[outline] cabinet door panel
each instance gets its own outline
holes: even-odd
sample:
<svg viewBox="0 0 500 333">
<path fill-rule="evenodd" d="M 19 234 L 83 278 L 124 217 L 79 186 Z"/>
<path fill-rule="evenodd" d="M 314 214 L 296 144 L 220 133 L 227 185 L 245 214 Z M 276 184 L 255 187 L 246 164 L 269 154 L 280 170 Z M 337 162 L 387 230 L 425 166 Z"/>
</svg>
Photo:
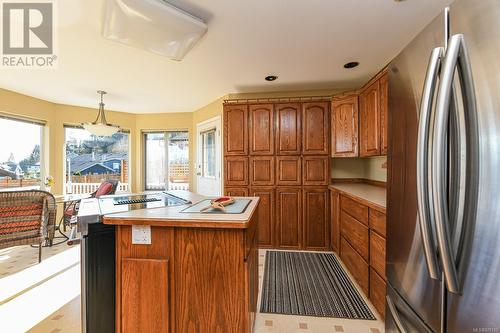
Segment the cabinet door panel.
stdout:
<svg viewBox="0 0 500 333">
<path fill-rule="evenodd" d="M 332 130 L 332 157 L 358 157 L 358 95 L 351 95 L 334 99 L 332 103 L 331 132 Z"/>
<path fill-rule="evenodd" d="M 386 215 L 383 213 L 376 210 L 370 208 L 369 211 L 369 224 L 370 228 L 378 233 L 385 238 L 386 234 Z"/>
<path fill-rule="evenodd" d="M 331 227 L 331 243 L 333 251 L 339 253 L 340 249 L 340 193 L 334 190 L 330 190 L 330 205 Z"/>
<path fill-rule="evenodd" d="M 130 259 L 126 258 L 121 260 L 121 316 L 122 320 L 121 325 L 121 332 L 170 332 L 169 327 L 169 279 L 168 260 L 164 259 Z"/>
<path fill-rule="evenodd" d="M 341 231 L 342 235 L 351 245 L 363 258 L 367 262 L 369 258 L 369 231 L 367 227 L 352 217 L 348 214 L 342 210 L 341 215 Z"/>
<path fill-rule="evenodd" d="M 302 203 L 301 188 L 288 188 L 280 187 L 276 189 L 277 201 L 277 207 L 276 211 L 277 221 L 277 246 L 283 248 L 300 249 L 302 245 Z"/>
<path fill-rule="evenodd" d="M 303 209 L 304 215 L 303 219 L 304 229 L 304 245 L 305 249 L 316 250 L 328 250 L 329 244 L 328 224 L 329 220 L 328 208 L 329 204 L 329 190 L 326 188 L 306 188 L 303 192 Z"/>
<path fill-rule="evenodd" d="M 302 133 L 302 153 L 305 155 L 329 155 L 329 102 L 308 102 L 302 104 L 302 124 L 303 128 Z"/>
<path fill-rule="evenodd" d="M 260 247 L 274 247 L 275 216 L 274 211 L 275 202 L 275 198 L 274 189 L 271 187 L 261 187 L 257 188 L 251 188 L 251 196 L 255 196 L 260 198 L 257 214 L 258 218 L 258 243 Z"/>
<path fill-rule="evenodd" d="M 244 186 L 248 185 L 248 157 L 243 157 L 236 156 L 234 157 L 225 157 L 225 169 L 224 174 L 225 182 L 225 186 Z"/>
<path fill-rule="evenodd" d="M 341 195 L 341 209 L 343 210 L 353 217 L 357 220 L 368 226 L 368 221 L 369 211 L 368 207 L 361 204 L 343 195 Z"/>
<path fill-rule="evenodd" d="M 330 176 L 329 161 L 330 157 L 320 156 L 303 156 L 303 185 L 328 185 L 330 182 Z"/>
<path fill-rule="evenodd" d="M 380 79 L 380 121 L 381 143 L 381 155 L 387 155 L 388 143 L 388 136 L 387 132 L 388 128 L 388 75 L 386 72 Z"/>
<path fill-rule="evenodd" d="M 373 83 L 360 94 L 360 156 L 373 156 L 380 155 L 380 86 L 378 80 Z"/>
<path fill-rule="evenodd" d="M 385 316 L 386 298 L 386 283 L 383 278 L 380 277 L 373 268 L 370 268 L 370 292 L 369 297 L 376 310 L 377 310 L 383 319 Z"/>
<path fill-rule="evenodd" d="M 300 156 L 277 156 L 276 159 L 276 185 L 301 185 L 302 181 L 302 164 Z"/>
<path fill-rule="evenodd" d="M 223 114 L 224 122 L 224 156 L 239 155 L 248 155 L 248 105 L 225 105 Z"/>
<path fill-rule="evenodd" d="M 249 106 L 250 122 L 250 155 L 272 155 L 274 152 L 274 108 L 273 104 L 257 104 Z"/>
<path fill-rule="evenodd" d="M 250 157 L 250 183 L 252 186 L 255 185 L 270 186 L 274 185 L 274 178 L 275 174 L 274 165 L 274 156 L 260 156 L 258 157 Z"/>
<path fill-rule="evenodd" d="M 248 196 L 248 189 L 243 187 L 237 187 L 233 188 L 229 187 L 227 187 L 224 189 L 224 193 L 226 196 L 239 197 L 243 197 Z"/>
<path fill-rule="evenodd" d="M 368 264 L 364 260 L 353 248 L 347 241 L 344 237 L 341 237 L 341 259 L 352 275 L 356 280 L 365 294 L 368 295 L 369 289 L 369 268 Z"/>
<path fill-rule="evenodd" d="M 377 271 L 379 275 L 385 278 L 386 274 L 385 275 L 386 252 L 386 240 L 373 231 L 370 231 L 370 266 Z"/>
<path fill-rule="evenodd" d="M 301 152 L 301 118 L 300 103 L 288 103 L 284 104 L 275 104 L 276 116 L 276 125 L 277 155 L 299 155 Z"/>
</svg>

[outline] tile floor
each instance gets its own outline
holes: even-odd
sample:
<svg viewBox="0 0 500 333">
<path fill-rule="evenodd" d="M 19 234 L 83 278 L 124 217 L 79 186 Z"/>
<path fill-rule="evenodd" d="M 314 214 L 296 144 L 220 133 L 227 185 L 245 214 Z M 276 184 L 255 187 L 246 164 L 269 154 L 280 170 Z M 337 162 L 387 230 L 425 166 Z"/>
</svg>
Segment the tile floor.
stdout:
<svg viewBox="0 0 500 333">
<path fill-rule="evenodd" d="M 337 332 L 354 333 L 384 333 L 384 323 L 380 319 L 377 313 L 369 301 L 365 300 L 379 320 L 360 320 L 333 318 L 325 318 L 259 313 L 257 314 L 254 333 L 263 333 L 267 332 L 284 333 L 333 333 Z M 80 321 L 80 299 L 79 295 L 49 315 L 28 331 L 34 333 L 77 333 L 81 332 Z M 8 253 L 0 251 L 0 280 L 2 275 L 9 271 L 18 271 L 22 269 L 36 264 L 36 260 L 31 252 L 35 253 L 36 249 L 18 247 L 13 249 Z M 259 255 L 259 281 L 261 287 L 265 260 L 265 250 L 260 250 Z M 47 255 L 59 253 L 68 249 L 67 247 L 61 247 L 53 250 L 49 250 Z M 7 254 L 10 258 L 2 260 Z"/>
</svg>

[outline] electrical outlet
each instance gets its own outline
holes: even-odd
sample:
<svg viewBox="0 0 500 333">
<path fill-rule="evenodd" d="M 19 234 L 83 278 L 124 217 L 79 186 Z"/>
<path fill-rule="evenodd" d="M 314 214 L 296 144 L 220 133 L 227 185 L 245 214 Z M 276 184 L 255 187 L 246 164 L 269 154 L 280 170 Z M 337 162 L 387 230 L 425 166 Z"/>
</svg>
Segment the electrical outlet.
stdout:
<svg viewBox="0 0 500 333">
<path fill-rule="evenodd" d="M 132 244 L 144 244 L 146 245 L 151 244 L 151 226 L 147 225 L 132 225 Z"/>
</svg>

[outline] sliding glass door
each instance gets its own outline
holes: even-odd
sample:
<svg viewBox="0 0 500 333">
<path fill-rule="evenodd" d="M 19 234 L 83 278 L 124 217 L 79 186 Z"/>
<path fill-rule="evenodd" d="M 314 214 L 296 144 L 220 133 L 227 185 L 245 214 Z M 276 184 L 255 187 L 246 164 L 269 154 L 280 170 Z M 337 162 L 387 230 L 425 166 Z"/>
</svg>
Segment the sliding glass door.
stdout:
<svg viewBox="0 0 500 333">
<path fill-rule="evenodd" d="M 145 151 L 145 190 L 189 190 L 189 136 L 187 131 L 157 131 L 144 133 Z"/>
</svg>

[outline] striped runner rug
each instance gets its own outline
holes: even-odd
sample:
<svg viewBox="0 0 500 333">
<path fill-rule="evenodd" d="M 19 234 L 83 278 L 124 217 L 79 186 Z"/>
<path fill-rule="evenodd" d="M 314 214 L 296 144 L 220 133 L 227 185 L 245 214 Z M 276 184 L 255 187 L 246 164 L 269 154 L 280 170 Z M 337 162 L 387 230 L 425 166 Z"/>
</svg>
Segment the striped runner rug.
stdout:
<svg viewBox="0 0 500 333">
<path fill-rule="evenodd" d="M 366 303 L 338 261 L 335 255 L 331 253 L 294 252 L 274 251 L 267 251 L 266 258 L 260 312 L 293 315 L 375 320 L 376 319 Z"/>
</svg>

